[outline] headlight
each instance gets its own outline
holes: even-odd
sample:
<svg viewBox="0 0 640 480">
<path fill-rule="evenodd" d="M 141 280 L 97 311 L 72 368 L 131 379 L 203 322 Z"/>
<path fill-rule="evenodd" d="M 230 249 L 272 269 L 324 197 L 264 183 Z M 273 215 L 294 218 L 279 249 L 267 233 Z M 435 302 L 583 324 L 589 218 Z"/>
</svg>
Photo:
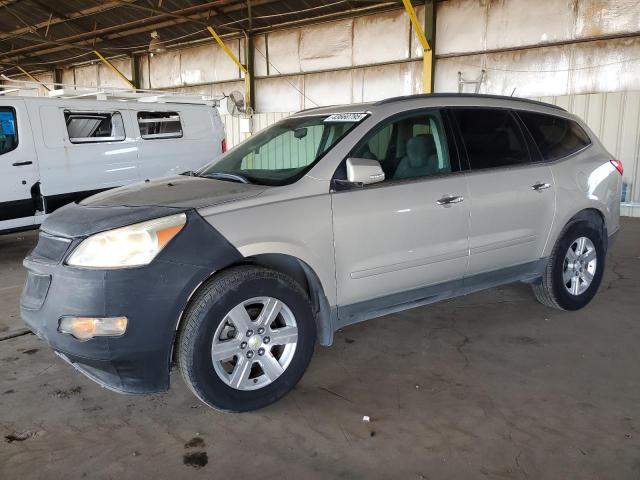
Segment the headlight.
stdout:
<svg viewBox="0 0 640 480">
<path fill-rule="evenodd" d="M 141 266 L 149 264 L 155 257 L 184 226 L 186 222 L 186 213 L 179 214 L 152 220 L 119 228 L 93 235 L 82 241 L 67 260 L 68 265 L 85 267 L 104 268 L 115 268 Z"/>
</svg>

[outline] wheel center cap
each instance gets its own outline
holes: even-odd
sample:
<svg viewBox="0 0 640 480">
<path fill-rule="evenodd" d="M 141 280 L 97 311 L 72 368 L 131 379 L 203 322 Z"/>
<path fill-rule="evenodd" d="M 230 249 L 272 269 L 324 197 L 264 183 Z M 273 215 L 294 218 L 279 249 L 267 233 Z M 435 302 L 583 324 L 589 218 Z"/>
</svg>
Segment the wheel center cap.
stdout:
<svg viewBox="0 0 640 480">
<path fill-rule="evenodd" d="M 254 335 L 249 339 L 248 344 L 251 349 L 255 349 L 259 347 L 260 346 L 262 342 L 260 337 L 258 335 Z"/>
</svg>

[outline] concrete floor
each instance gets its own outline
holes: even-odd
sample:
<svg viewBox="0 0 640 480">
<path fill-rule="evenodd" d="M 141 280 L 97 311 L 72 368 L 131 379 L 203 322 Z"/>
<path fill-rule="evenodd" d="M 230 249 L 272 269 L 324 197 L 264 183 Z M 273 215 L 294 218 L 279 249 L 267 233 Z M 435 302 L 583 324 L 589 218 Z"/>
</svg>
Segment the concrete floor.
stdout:
<svg viewBox="0 0 640 480">
<path fill-rule="evenodd" d="M 333 348 L 318 348 L 308 371 L 295 391 L 277 404 L 251 414 L 220 414 L 199 404 L 175 373 L 169 394 L 147 397 L 122 396 L 106 391 L 69 368 L 32 334 L 0 340 L 0 478 L 186 478 L 377 478 L 430 479 L 491 478 L 612 478 L 640 478 L 640 220 L 624 219 L 621 235 L 609 256 L 606 275 L 597 297 L 585 310 L 572 313 L 553 311 L 537 303 L 527 285 L 512 285 L 356 325 L 338 333 Z M 35 233 L 0 237 L 0 338 L 19 333 L 18 299 L 23 278 L 20 261 L 35 241 Z M 371 416 L 369 424 L 362 421 L 363 415 Z"/>
</svg>

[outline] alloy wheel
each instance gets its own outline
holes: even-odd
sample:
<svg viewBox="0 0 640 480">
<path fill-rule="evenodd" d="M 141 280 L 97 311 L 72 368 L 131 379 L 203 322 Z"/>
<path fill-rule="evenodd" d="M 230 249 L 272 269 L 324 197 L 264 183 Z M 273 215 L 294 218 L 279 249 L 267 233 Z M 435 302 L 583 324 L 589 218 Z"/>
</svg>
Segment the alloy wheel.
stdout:
<svg viewBox="0 0 640 480">
<path fill-rule="evenodd" d="M 295 352 L 298 340 L 298 330 L 295 316 L 285 303 L 273 297 L 256 297 L 242 302 L 228 312 L 214 334 L 211 350 L 211 356 L 215 372 L 227 385 L 238 390 L 255 390 L 267 386 L 280 377 L 290 364 Z"/>
<path fill-rule="evenodd" d="M 567 291 L 572 295 L 576 296 L 585 292 L 589 287 L 593 281 L 597 266 L 597 254 L 596 249 L 592 241 L 586 237 L 579 237 L 571 244 L 566 253 L 563 264 L 563 283 Z"/>
</svg>

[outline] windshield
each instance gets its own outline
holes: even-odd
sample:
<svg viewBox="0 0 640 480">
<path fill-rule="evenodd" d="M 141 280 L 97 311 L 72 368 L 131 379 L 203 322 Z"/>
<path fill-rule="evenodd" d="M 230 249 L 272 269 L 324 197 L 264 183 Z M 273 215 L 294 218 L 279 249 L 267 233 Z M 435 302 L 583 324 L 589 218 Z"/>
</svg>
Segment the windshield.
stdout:
<svg viewBox="0 0 640 480">
<path fill-rule="evenodd" d="M 245 141 L 196 173 L 199 176 L 214 176 L 218 174 L 229 174 L 239 176 L 252 183 L 276 186 L 288 184 L 298 180 L 334 145 L 360 121 L 367 115 L 363 114 L 351 114 L 351 116 L 336 114 L 288 118 L 275 124 Z"/>
</svg>

